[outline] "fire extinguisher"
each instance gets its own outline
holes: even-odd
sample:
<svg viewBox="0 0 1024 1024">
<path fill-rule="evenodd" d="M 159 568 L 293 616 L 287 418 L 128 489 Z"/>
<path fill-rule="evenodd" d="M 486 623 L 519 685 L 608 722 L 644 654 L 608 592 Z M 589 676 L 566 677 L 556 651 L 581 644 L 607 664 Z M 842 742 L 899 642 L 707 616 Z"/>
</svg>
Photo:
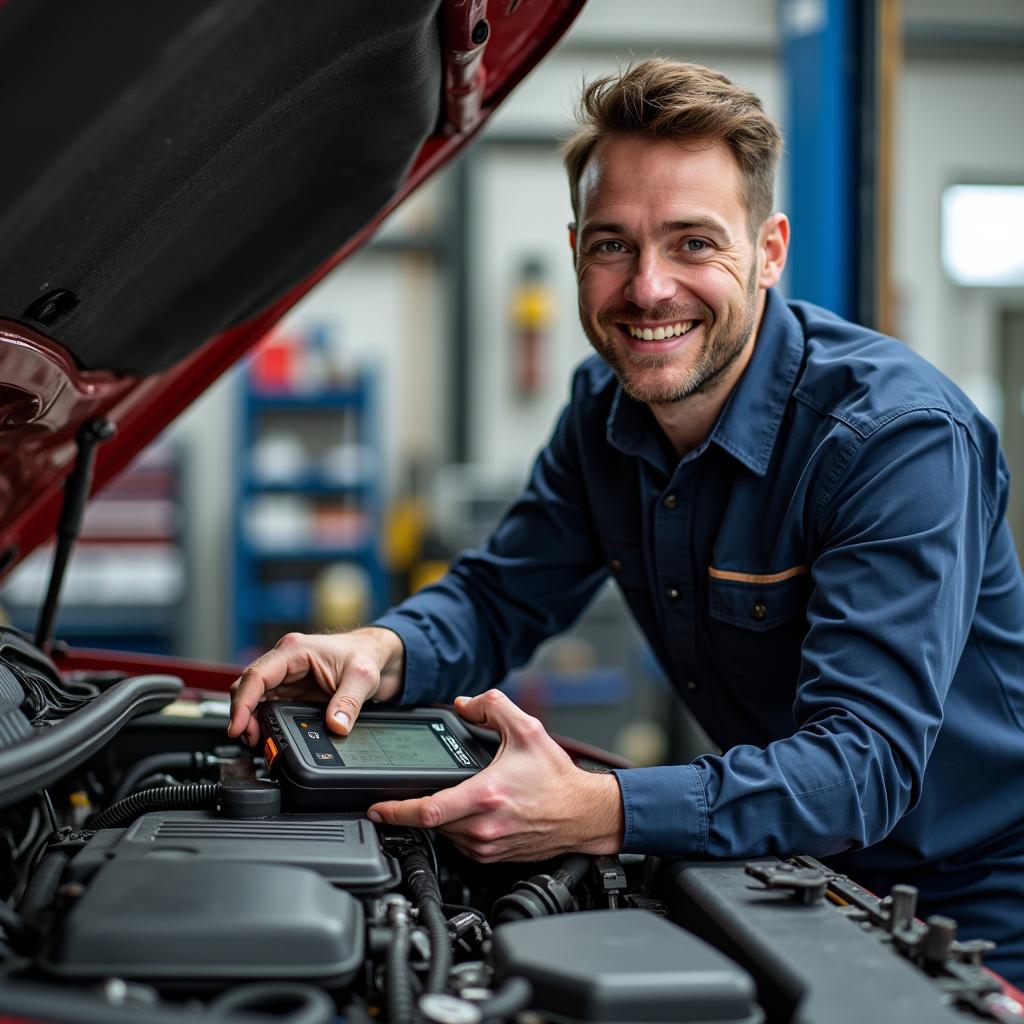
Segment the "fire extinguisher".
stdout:
<svg viewBox="0 0 1024 1024">
<path fill-rule="evenodd" d="M 544 341 L 553 318 L 554 303 L 552 291 L 543 265 L 537 258 L 529 257 L 521 263 L 512 297 L 511 312 L 513 335 L 516 389 L 520 397 L 527 398 L 539 392 L 543 383 L 542 364 Z"/>
</svg>

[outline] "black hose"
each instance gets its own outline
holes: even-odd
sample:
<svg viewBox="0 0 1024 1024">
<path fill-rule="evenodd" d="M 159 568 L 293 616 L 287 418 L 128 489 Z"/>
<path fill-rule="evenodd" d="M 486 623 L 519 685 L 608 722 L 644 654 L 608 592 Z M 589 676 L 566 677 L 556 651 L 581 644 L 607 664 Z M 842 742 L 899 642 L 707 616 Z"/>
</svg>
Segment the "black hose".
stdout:
<svg viewBox="0 0 1024 1024">
<path fill-rule="evenodd" d="M 116 803 L 91 819 L 87 824 L 87 828 L 94 831 L 125 826 L 143 813 L 156 810 L 191 809 L 211 809 L 216 807 L 219 800 L 221 787 L 219 783 L 194 783 L 175 786 L 164 786 L 140 791 Z"/>
<path fill-rule="evenodd" d="M 72 769 L 82 764 L 94 753 L 100 750 L 135 716 L 164 707 L 179 695 L 183 687 L 182 680 L 174 677 L 154 675 L 123 679 L 52 727 L 35 730 L 32 740 L 0 751 L 0 809 L 12 806 L 24 797 L 38 792 L 42 788 L 66 777 Z"/>
<path fill-rule="evenodd" d="M 40 916 L 51 907 L 62 878 L 64 870 L 70 859 L 67 853 L 60 850 L 50 850 L 45 855 L 29 881 L 18 907 L 19 917 L 30 927 L 38 926 Z"/>
<path fill-rule="evenodd" d="M 330 1024 L 337 1019 L 337 1011 L 333 1000 L 323 991 L 310 985 L 291 983 L 255 983 L 235 987 L 212 1000 L 207 1006 L 206 1015 L 211 1016 L 227 1013 L 248 1012 L 272 1014 L 275 1020 L 288 1024 Z"/>
<path fill-rule="evenodd" d="M 584 855 L 574 854 L 564 858 L 553 872 L 536 874 L 529 879 L 517 882 L 512 892 L 498 899 L 492 909 L 490 917 L 495 927 L 508 922 L 576 911 L 577 904 L 572 891 L 586 875 L 590 868 L 591 860 Z"/>
<path fill-rule="evenodd" d="M 524 977 L 513 976 L 506 979 L 499 990 L 488 1000 L 480 1005 L 479 1008 L 484 1024 L 509 1018 L 527 1009 L 532 999 L 533 991 L 531 983 Z"/>
<path fill-rule="evenodd" d="M 587 875 L 591 864 L 591 859 L 585 855 L 573 854 L 564 858 L 553 873 L 553 877 L 565 884 L 567 888 L 572 889 Z"/>
<path fill-rule="evenodd" d="M 427 927 L 431 948 L 431 960 L 424 991 L 428 994 L 442 993 L 446 991 L 452 958 L 451 941 L 447 919 L 439 903 L 431 899 L 424 902 L 419 908 L 420 919 Z"/>
<path fill-rule="evenodd" d="M 150 775 L 162 771 L 188 770 L 195 767 L 197 757 L 203 757 L 189 752 L 170 752 L 151 755 L 140 760 L 130 767 L 124 774 L 113 793 L 111 802 L 116 803 L 132 794 L 133 790 Z"/>
<path fill-rule="evenodd" d="M 387 1009 L 387 1021 L 391 1024 L 415 1024 L 416 1017 L 412 983 L 412 975 L 409 963 L 410 937 L 410 925 L 408 917 L 403 912 L 392 916 L 392 937 L 387 951 L 385 965 L 385 1001 Z"/>
<path fill-rule="evenodd" d="M 446 918 L 442 908 L 442 899 L 439 884 L 431 863 L 423 849 L 417 845 L 405 851 L 402 856 L 403 874 L 411 897 L 418 910 L 420 921 L 426 926 L 430 940 L 431 952 L 430 965 L 424 991 L 428 994 L 438 994 L 446 991 L 452 959 L 451 941 Z"/>
<path fill-rule="evenodd" d="M 21 916 L 12 909 L 4 900 L 0 900 L 0 926 L 12 947 L 20 951 L 22 950 L 26 941 L 32 939 L 32 933 Z"/>
</svg>

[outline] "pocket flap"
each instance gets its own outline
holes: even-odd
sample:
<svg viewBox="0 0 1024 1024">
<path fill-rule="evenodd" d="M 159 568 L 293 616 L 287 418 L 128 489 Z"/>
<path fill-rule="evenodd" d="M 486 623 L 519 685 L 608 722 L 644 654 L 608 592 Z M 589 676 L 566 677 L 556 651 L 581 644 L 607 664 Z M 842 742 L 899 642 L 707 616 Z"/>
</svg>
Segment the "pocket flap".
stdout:
<svg viewBox="0 0 1024 1024">
<path fill-rule="evenodd" d="M 752 630 L 769 630 L 804 613 L 810 580 L 808 567 L 797 566 L 777 573 L 767 574 L 742 573 L 709 568 L 709 614 L 717 620 Z"/>
</svg>

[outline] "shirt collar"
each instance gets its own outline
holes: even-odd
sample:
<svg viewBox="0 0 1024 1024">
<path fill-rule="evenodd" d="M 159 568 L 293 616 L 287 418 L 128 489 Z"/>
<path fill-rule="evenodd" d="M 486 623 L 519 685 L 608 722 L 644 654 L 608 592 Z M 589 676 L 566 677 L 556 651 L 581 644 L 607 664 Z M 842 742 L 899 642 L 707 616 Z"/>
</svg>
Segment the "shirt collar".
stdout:
<svg viewBox="0 0 1024 1024">
<path fill-rule="evenodd" d="M 783 300 L 772 290 L 768 290 L 761 323 L 749 363 L 731 394 L 708 439 L 690 457 L 696 456 L 712 441 L 760 477 L 766 473 L 780 424 L 803 357 L 803 340 L 800 325 Z M 606 425 L 606 436 L 609 443 L 622 452 L 643 458 L 659 469 L 668 470 L 656 420 L 647 405 L 630 399 L 617 385 Z"/>
<path fill-rule="evenodd" d="M 768 289 L 761 324 L 750 360 L 711 433 L 710 440 L 729 453 L 757 475 L 764 476 L 767 471 L 781 421 L 804 355 L 802 330 L 796 318 L 779 295 Z"/>
</svg>

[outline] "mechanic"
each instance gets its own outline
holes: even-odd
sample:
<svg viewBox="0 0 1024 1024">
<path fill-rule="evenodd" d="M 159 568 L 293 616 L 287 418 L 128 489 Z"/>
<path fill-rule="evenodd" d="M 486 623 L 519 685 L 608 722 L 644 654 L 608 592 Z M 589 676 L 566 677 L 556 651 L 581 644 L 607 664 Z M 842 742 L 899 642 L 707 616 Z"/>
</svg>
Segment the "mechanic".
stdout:
<svg viewBox="0 0 1024 1024">
<path fill-rule="evenodd" d="M 987 937 L 1001 944 L 990 965 L 1020 985 L 1024 978 L 1024 582 L 1005 517 L 1009 479 L 994 428 L 950 381 L 900 343 L 805 303 L 784 301 L 775 290 L 786 261 L 790 224 L 771 204 L 781 136 L 756 96 L 706 68 L 651 58 L 584 88 L 578 130 L 564 150 L 576 223 L 569 226 L 582 326 L 596 353 L 575 372 L 570 399 L 525 488 L 483 548 L 457 557 L 447 575 L 366 628 L 339 635 L 287 635 L 235 683 L 230 734 L 256 742 L 258 701 L 328 693 L 331 726 L 345 734 L 367 699 L 417 704 L 449 700 L 499 682 L 546 638 L 569 626 L 612 573 L 675 689 L 723 752 L 687 764 L 593 773 L 578 769 L 539 725 L 496 690 L 455 701 L 465 719 L 497 729 L 503 744 L 491 767 L 467 783 L 422 799 L 378 804 L 369 811 L 374 821 L 439 828 L 461 851 L 480 860 L 537 860 L 568 851 L 733 858 L 810 852 L 882 894 L 896 881 L 919 886 L 921 915 L 943 912 L 959 920 L 961 937 Z"/>
</svg>

